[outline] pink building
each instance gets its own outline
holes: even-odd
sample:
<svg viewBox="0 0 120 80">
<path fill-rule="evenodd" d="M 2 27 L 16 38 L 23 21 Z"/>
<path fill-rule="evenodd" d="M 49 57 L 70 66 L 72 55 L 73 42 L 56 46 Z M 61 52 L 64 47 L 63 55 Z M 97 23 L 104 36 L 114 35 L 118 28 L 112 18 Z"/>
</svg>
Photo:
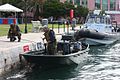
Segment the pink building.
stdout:
<svg viewBox="0 0 120 80">
<path fill-rule="evenodd" d="M 103 10 L 107 11 L 107 14 L 110 14 L 112 17 L 112 19 L 116 20 L 119 25 L 120 23 L 120 0 L 61 0 L 59 1 L 64 3 L 65 1 L 69 2 L 73 2 L 71 3 L 75 5 L 80 5 L 84 7 L 86 7 L 90 10 L 95 10 L 96 9 Z"/>
<path fill-rule="evenodd" d="M 80 5 L 86 7 L 90 10 L 98 9 L 105 10 L 109 10 L 107 11 L 112 10 L 120 10 L 119 8 L 120 6 L 119 7 L 120 3 L 120 0 L 61 0 L 59 1 L 64 3 L 65 1 L 69 2 L 73 2 L 71 3 L 75 5 Z"/>
</svg>

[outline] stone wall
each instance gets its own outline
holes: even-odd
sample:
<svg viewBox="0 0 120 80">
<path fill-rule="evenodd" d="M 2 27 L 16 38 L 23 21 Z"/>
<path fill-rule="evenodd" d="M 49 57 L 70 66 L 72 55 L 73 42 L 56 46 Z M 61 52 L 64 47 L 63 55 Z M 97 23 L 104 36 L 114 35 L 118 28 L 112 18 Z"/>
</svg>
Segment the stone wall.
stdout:
<svg viewBox="0 0 120 80">
<path fill-rule="evenodd" d="M 13 47 L 1 50 L 0 53 L 0 75 L 15 68 L 18 67 L 16 66 L 20 64 L 20 59 L 22 59 L 24 58 L 20 55 L 25 53 L 27 53 L 25 52 L 32 51 L 38 49 L 37 44 L 38 43 L 29 43 L 21 45 L 20 45 Z"/>
</svg>

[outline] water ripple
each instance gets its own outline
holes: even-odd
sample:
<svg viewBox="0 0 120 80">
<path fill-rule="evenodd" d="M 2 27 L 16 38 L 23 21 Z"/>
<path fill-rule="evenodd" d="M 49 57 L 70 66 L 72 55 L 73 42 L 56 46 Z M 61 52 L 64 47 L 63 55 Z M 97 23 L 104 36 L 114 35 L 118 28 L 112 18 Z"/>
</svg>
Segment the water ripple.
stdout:
<svg viewBox="0 0 120 80">
<path fill-rule="evenodd" d="M 10 80 L 8 79 L 18 80 L 16 79 L 20 80 L 19 78 L 24 77 L 24 80 L 120 80 L 120 41 L 112 45 L 106 45 L 97 47 L 93 46 L 95 47 L 90 47 L 90 50 L 87 61 L 85 62 L 83 63 L 85 64 L 80 64 L 79 66 L 72 68 L 66 68 L 62 67 L 58 68 L 50 69 L 42 71 L 37 70 L 32 72 L 33 73 L 24 74 L 24 76 L 20 76 L 23 75 L 18 73 L 20 72 L 16 73 L 13 73 L 16 75 L 11 74 L 11 76 L 7 76 L 7 79 Z"/>
</svg>

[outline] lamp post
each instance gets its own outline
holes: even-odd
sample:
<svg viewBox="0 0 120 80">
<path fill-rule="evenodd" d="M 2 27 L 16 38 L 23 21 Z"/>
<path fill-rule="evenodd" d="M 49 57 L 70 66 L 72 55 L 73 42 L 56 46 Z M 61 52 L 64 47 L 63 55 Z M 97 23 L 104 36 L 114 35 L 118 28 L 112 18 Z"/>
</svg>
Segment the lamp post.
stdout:
<svg viewBox="0 0 120 80">
<path fill-rule="evenodd" d="M 27 0 L 24 0 L 25 4 L 25 33 L 29 32 L 27 30 L 27 14 L 26 16 L 27 8 Z"/>
</svg>

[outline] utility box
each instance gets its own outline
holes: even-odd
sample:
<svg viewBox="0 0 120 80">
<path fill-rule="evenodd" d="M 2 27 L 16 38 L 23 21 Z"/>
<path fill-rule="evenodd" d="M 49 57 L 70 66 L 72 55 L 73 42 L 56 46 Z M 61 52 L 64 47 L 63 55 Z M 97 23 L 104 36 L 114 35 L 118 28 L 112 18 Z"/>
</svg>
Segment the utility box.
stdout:
<svg viewBox="0 0 120 80">
<path fill-rule="evenodd" d="M 42 19 L 42 26 L 47 25 L 48 27 L 48 19 Z"/>
</svg>

